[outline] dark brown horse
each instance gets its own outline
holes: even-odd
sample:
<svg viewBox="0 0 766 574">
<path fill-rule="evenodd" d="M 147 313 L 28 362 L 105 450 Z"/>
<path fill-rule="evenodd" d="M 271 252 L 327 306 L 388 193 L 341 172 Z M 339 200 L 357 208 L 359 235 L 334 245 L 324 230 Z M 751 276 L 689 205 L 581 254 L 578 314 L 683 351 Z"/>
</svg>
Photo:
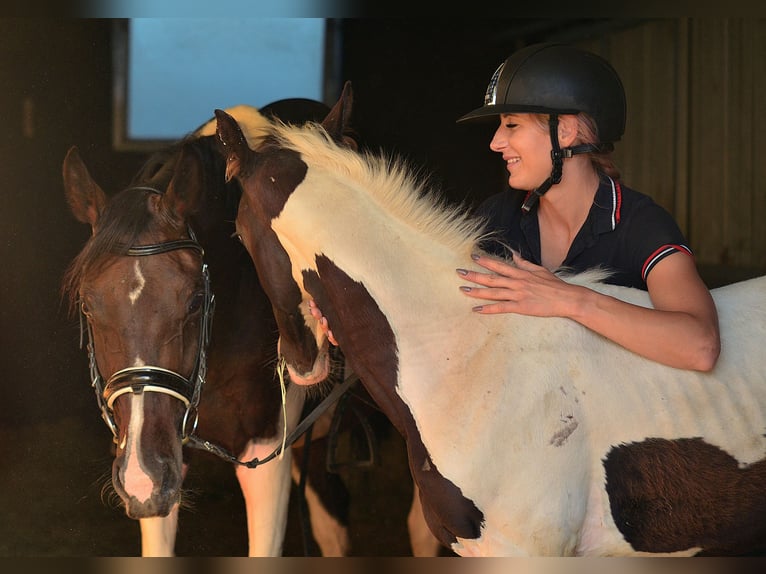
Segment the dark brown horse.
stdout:
<svg viewBox="0 0 766 574">
<path fill-rule="evenodd" d="M 232 237 L 240 188 L 224 182 L 224 166 L 215 138 L 202 129 L 183 141 L 152 156 L 127 188 L 108 197 L 91 177 L 76 148 L 69 150 L 63 165 L 66 199 L 76 219 L 92 227 L 92 235 L 68 270 L 64 283 L 74 311 L 82 312 L 89 341 L 92 380 L 103 416 L 114 434 L 116 449 L 111 483 L 124 503 L 127 515 L 140 520 L 143 556 L 173 555 L 182 486 L 188 463 L 188 449 L 182 448 L 191 433 L 245 460 L 264 459 L 277 448 L 299 420 L 306 391 L 285 381 L 281 387 L 276 371 L 278 329 L 271 306 L 245 248 Z M 250 556 L 277 556 L 281 554 L 291 483 L 292 450 L 287 448 L 283 455 L 255 468 L 236 465 L 236 475 L 245 498 Z M 348 553 L 347 494 L 338 476 L 320 471 L 309 475 L 307 488 L 315 487 L 323 497 L 308 496 L 315 538 L 325 556 Z M 295 122 L 327 110 L 320 103 L 297 99 L 265 109 Z M 253 108 L 241 107 L 233 110 L 255 142 L 267 120 Z M 334 506 L 323 507 L 320 500 L 334 499 Z"/>
</svg>

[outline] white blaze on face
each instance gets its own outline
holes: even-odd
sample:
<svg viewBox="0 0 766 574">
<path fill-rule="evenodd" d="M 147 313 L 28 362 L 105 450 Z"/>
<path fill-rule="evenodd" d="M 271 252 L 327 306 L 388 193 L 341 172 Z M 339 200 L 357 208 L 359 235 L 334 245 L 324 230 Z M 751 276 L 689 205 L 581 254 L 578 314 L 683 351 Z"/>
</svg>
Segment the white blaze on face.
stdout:
<svg viewBox="0 0 766 574">
<path fill-rule="evenodd" d="M 141 270 L 140 263 L 140 259 L 136 259 L 134 263 L 135 285 L 129 293 L 129 298 L 133 306 L 137 300 L 140 296 L 146 283 L 145 278 Z"/>
<path fill-rule="evenodd" d="M 153 488 L 152 480 L 142 468 L 139 455 L 141 444 L 141 430 L 144 423 L 144 397 L 143 392 L 129 397 L 132 402 L 130 419 L 126 435 L 129 439 L 121 445 L 125 451 L 125 462 L 123 483 L 125 490 L 129 495 L 134 496 L 141 502 L 148 500 L 151 496 Z"/>
</svg>

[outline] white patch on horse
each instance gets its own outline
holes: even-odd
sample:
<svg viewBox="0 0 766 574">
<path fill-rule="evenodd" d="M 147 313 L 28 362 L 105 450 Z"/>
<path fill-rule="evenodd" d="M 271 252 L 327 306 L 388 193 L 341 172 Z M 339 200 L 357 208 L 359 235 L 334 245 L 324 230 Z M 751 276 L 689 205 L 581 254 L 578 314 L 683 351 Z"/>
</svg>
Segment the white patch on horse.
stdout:
<svg viewBox="0 0 766 574">
<path fill-rule="evenodd" d="M 134 496 L 138 501 L 143 502 L 151 497 L 153 486 L 152 480 L 143 469 L 140 460 L 140 442 L 141 430 L 144 423 L 144 397 L 143 393 L 131 395 L 132 404 L 130 420 L 126 434 L 128 438 L 125 450 L 125 461 L 123 483 L 125 490 L 130 496 Z"/>
<path fill-rule="evenodd" d="M 132 305 L 135 305 L 135 303 L 140 296 L 146 283 L 145 278 L 141 270 L 140 264 L 140 260 L 136 259 L 134 263 L 134 267 L 135 277 L 136 283 L 134 288 L 130 291 L 128 295 Z"/>
</svg>

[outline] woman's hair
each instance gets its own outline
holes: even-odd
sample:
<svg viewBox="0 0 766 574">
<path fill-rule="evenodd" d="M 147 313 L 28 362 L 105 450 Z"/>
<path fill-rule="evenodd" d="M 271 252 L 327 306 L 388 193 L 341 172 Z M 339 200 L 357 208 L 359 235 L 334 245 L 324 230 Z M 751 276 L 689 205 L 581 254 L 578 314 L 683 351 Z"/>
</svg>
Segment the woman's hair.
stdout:
<svg viewBox="0 0 766 574">
<path fill-rule="evenodd" d="M 620 173 L 612 158 L 613 145 L 607 145 L 603 151 L 595 152 L 589 152 L 588 155 L 594 168 L 597 172 L 605 174 L 617 181 L 620 177 Z M 597 127 L 593 118 L 586 113 L 582 112 L 575 116 L 577 120 L 577 138 L 581 144 L 596 144 L 600 143 Z M 549 128 L 549 114 L 532 114 L 535 121 L 546 132 Z"/>
</svg>

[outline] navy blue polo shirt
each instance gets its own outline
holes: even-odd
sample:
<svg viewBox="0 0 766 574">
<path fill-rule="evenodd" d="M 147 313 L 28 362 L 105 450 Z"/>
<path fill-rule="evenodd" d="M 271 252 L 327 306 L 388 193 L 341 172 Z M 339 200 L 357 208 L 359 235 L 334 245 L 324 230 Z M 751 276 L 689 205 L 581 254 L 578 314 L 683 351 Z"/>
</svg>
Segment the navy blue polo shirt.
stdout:
<svg viewBox="0 0 766 574">
<path fill-rule="evenodd" d="M 586 220 L 574 239 L 562 265 L 575 273 L 600 265 L 614 274 L 605 282 L 647 290 L 646 279 L 655 265 L 666 256 L 679 251 L 692 255 L 685 238 L 672 216 L 648 196 L 624 186 L 608 177 L 603 176 Z M 508 190 L 489 197 L 478 208 L 477 213 L 488 220 L 487 229 L 494 234 L 482 243 L 484 250 L 497 255 L 507 255 L 505 245 L 519 252 L 524 258 L 541 266 L 541 246 L 536 204 L 529 212 L 522 211 L 521 206 L 528 193 L 516 190 Z"/>
</svg>

